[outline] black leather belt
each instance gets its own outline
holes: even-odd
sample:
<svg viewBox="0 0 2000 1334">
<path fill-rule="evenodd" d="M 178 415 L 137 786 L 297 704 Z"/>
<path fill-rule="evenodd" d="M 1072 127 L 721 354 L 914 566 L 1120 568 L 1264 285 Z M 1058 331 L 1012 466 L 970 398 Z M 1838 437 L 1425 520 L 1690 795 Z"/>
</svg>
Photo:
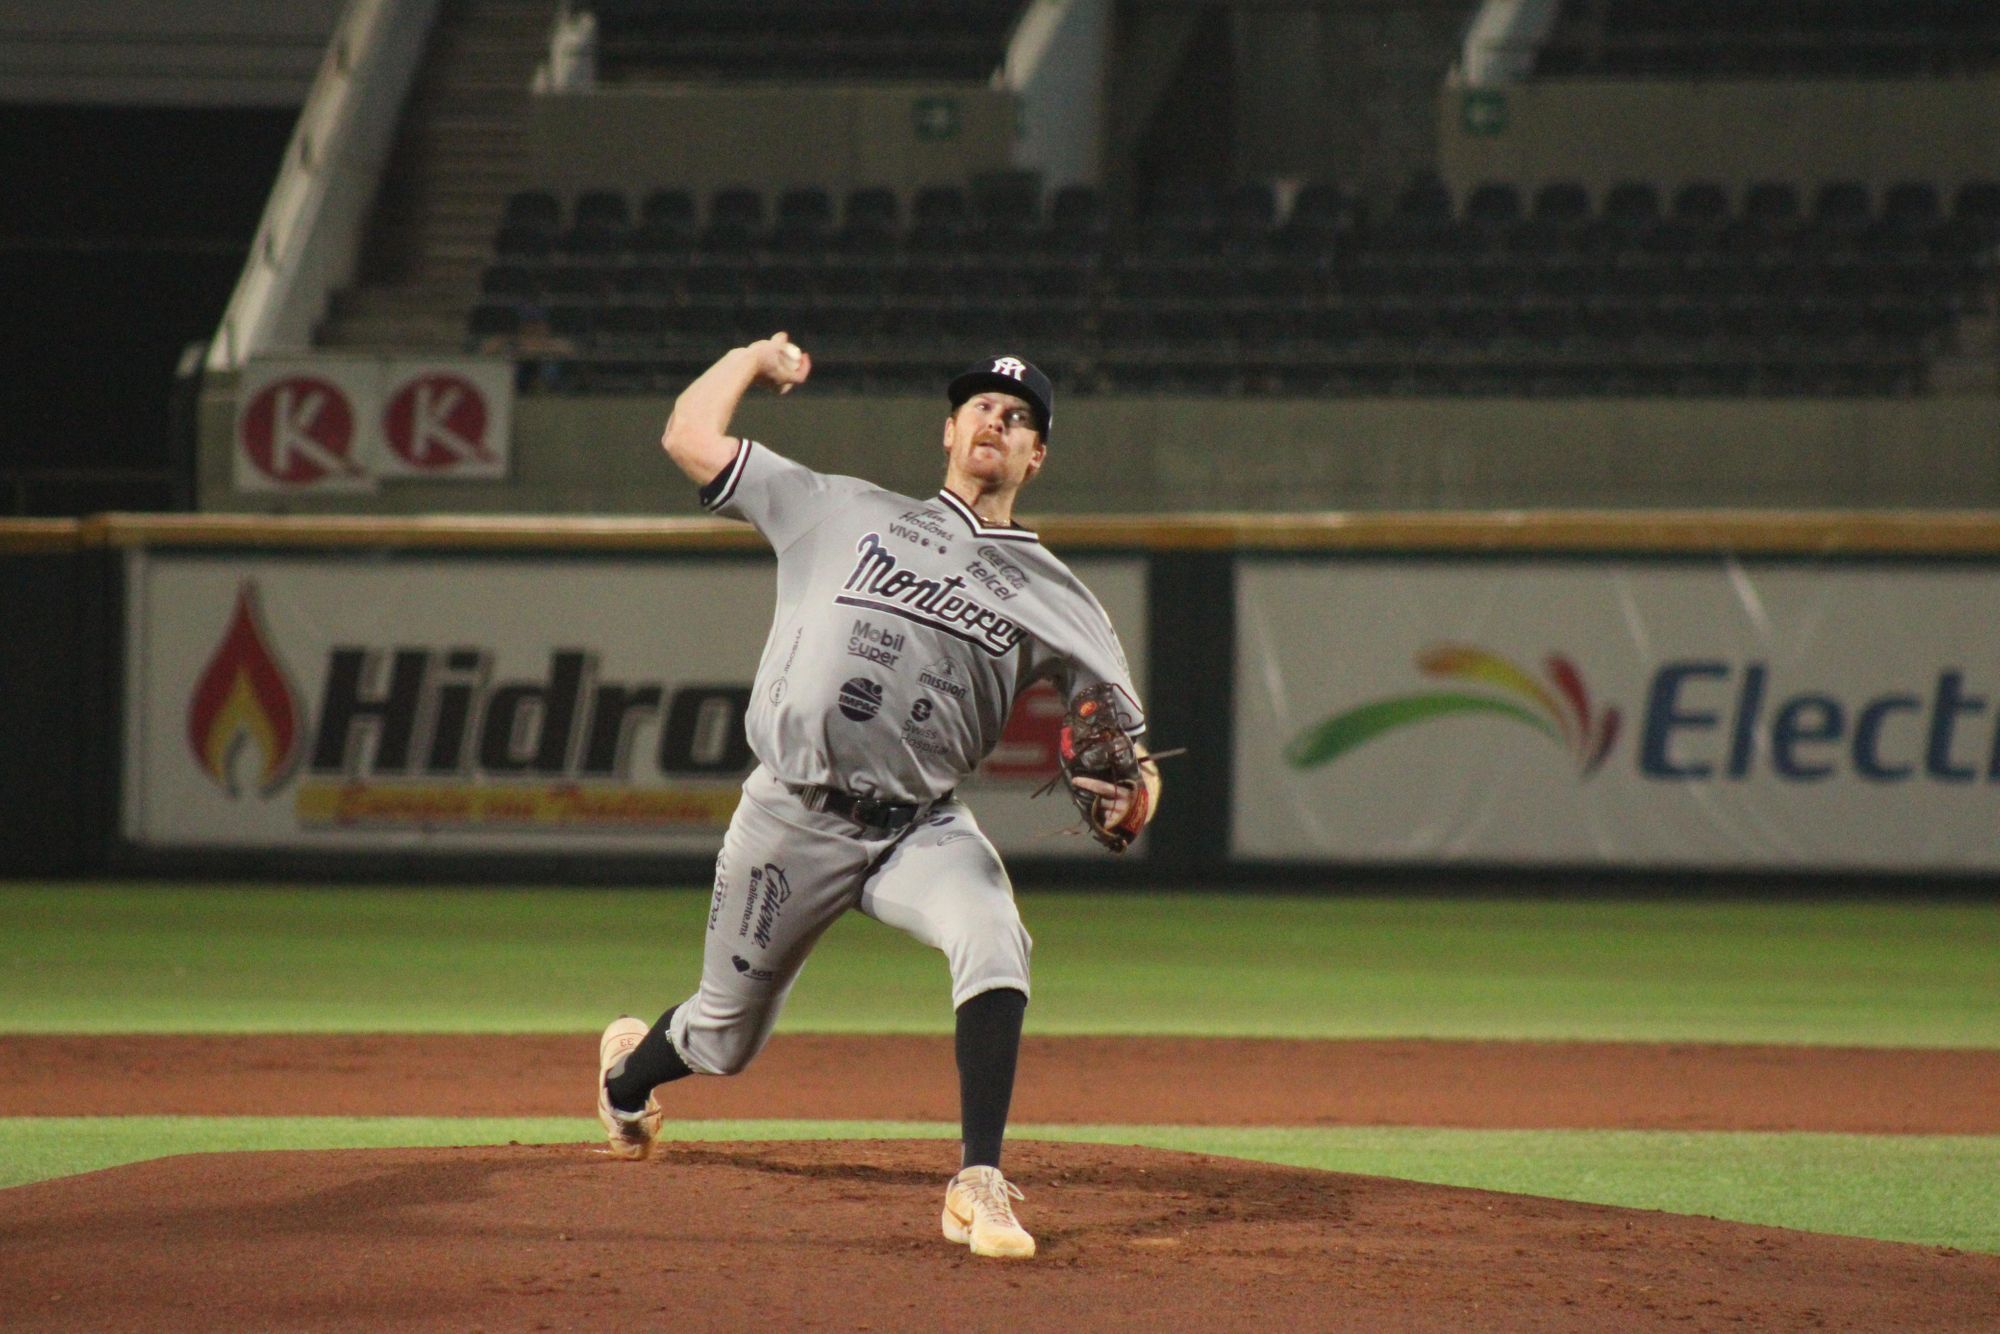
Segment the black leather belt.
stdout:
<svg viewBox="0 0 2000 1334">
<path fill-rule="evenodd" d="M 815 785 L 794 787 L 793 792 L 808 809 L 833 813 L 865 827 L 893 831 L 904 828 L 923 816 L 939 802 L 949 799 L 950 793 L 930 803 L 899 803 L 858 796 L 840 789 Z"/>
</svg>

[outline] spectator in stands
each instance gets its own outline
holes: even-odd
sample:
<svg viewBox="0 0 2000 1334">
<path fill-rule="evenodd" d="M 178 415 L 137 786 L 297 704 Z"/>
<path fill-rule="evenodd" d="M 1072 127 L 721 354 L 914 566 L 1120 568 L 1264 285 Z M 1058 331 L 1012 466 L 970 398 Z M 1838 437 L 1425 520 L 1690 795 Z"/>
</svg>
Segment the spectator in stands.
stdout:
<svg viewBox="0 0 2000 1334">
<path fill-rule="evenodd" d="M 485 354 L 512 358 L 516 363 L 516 387 L 518 392 L 551 391 L 561 388 L 565 370 L 565 360 L 576 355 L 577 348 L 573 340 L 552 330 L 548 309 L 532 300 L 521 303 L 514 333 L 494 334 L 482 340 L 478 350 Z"/>
</svg>

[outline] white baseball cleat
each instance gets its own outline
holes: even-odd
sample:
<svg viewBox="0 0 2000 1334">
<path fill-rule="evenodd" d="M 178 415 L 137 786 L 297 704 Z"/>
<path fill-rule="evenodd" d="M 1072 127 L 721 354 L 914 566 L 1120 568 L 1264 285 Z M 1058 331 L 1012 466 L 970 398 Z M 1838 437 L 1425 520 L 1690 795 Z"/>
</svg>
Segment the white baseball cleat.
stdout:
<svg viewBox="0 0 2000 1334">
<path fill-rule="evenodd" d="M 1022 1191 L 1006 1180 L 998 1168 L 989 1166 L 966 1167 L 949 1183 L 942 1216 L 943 1235 L 950 1242 L 969 1245 L 974 1255 L 1002 1258 L 1031 1258 L 1035 1255 L 1036 1243 L 1014 1217 L 1011 1201 L 1024 1198 Z"/>
<path fill-rule="evenodd" d="M 601 1037 L 596 1095 L 597 1111 L 607 1135 L 608 1148 L 601 1151 L 622 1159 L 642 1160 L 647 1157 L 658 1133 L 663 1114 L 656 1098 L 649 1095 L 645 1108 L 635 1113 L 626 1113 L 611 1106 L 606 1085 L 607 1076 L 639 1043 L 649 1031 L 647 1024 L 633 1016 L 620 1016 L 605 1029 Z"/>
</svg>

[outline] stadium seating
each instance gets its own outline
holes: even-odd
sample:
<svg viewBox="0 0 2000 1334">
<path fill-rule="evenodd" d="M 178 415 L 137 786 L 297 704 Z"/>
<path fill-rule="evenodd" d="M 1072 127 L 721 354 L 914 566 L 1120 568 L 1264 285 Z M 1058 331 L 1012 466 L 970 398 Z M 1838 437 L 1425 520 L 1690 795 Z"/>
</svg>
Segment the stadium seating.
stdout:
<svg viewBox="0 0 2000 1334">
<path fill-rule="evenodd" d="M 603 392 L 672 387 L 727 343 L 785 327 L 820 353 L 820 388 L 868 390 L 931 379 L 1002 343 L 1019 344 L 1076 391 L 1360 394 L 1907 394 L 1924 392 L 1928 364 L 1950 346 L 1961 315 L 1990 312 L 2000 230 L 2000 185 L 1975 181 L 1947 194 L 1924 182 L 1901 182 L 1875 195 L 1855 181 L 1753 183 L 1734 202 L 1721 187 L 1696 181 L 1667 192 L 1649 182 L 1621 182 L 1595 201 L 1576 183 L 1484 184 L 1458 202 L 1437 180 L 1415 180 L 1378 222 L 1336 185 L 1305 186 L 1284 210 L 1268 185 L 1178 193 L 1156 213 L 1115 227 L 1095 190 L 1066 186 L 1047 201 L 1017 179 L 920 190 L 905 210 L 890 190 L 853 189 L 836 214 L 833 196 L 817 186 L 716 190 L 697 218 L 693 196 L 666 186 L 632 200 L 598 189 L 564 202 L 530 191 L 509 202 L 467 331 L 470 344 L 505 336 L 530 304 L 577 347 L 563 386 Z"/>
<path fill-rule="evenodd" d="M 1010 29 L 1022 6 L 1018 0 L 747 0 L 594 0 L 600 78 L 614 82 L 748 79 L 794 81 L 829 79 L 983 81 L 1001 63 Z"/>
<path fill-rule="evenodd" d="M 1537 76 L 1637 76 L 1667 78 L 1925 77 L 1952 76 L 1991 69 L 2000 59 L 2000 7 L 1983 0 L 1615 0 L 1565 0 L 1534 64 Z"/>
</svg>

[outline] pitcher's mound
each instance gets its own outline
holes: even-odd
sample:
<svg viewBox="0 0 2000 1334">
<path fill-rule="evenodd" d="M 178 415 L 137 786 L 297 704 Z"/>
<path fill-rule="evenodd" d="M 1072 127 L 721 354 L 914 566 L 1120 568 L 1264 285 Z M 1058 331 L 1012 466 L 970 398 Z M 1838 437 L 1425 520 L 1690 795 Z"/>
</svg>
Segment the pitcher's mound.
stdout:
<svg viewBox="0 0 2000 1334">
<path fill-rule="evenodd" d="M 330 1328 L 995 1330 L 1541 1329 L 1800 1327 L 1987 1329 L 2000 1327 L 2000 1258 L 1134 1148 L 1016 1141 L 1006 1167 L 1028 1195 L 1018 1212 L 1041 1246 L 1032 1262 L 980 1260 L 940 1238 L 938 1214 L 957 1148 L 939 1140 L 668 1145 L 649 1163 L 612 1162 L 582 1145 L 185 1156 L 7 1190 L 0 1228 L 9 1328 L 121 1329 Z"/>
</svg>

